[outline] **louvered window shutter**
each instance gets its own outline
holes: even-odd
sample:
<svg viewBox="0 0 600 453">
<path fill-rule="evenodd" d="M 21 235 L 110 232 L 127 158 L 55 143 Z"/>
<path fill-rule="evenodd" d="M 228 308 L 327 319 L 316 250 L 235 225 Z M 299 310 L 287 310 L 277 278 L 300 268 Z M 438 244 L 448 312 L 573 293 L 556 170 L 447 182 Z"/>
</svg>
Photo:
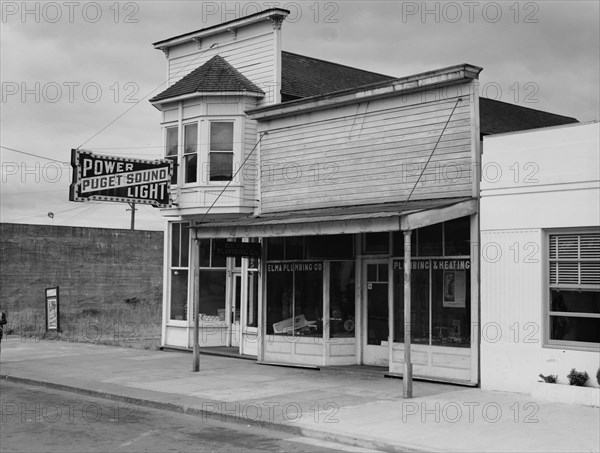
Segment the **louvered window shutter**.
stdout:
<svg viewBox="0 0 600 453">
<path fill-rule="evenodd" d="M 589 285 L 600 286 L 600 233 L 590 233 L 588 234 L 562 234 L 550 235 L 549 253 L 550 275 L 550 285 L 557 287 L 566 286 L 570 287 L 575 286 Z"/>
</svg>

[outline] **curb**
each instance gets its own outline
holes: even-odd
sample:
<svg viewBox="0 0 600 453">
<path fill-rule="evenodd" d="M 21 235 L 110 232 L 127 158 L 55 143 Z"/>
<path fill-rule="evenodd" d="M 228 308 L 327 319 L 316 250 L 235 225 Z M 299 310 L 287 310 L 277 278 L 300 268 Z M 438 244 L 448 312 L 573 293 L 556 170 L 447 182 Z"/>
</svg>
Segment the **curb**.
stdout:
<svg viewBox="0 0 600 453">
<path fill-rule="evenodd" d="M 304 437 L 314 438 L 345 445 L 396 453 L 417 453 L 439 451 L 424 447 L 406 444 L 391 444 L 377 439 L 361 438 L 349 435 L 332 433 L 325 431 L 283 424 L 271 421 L 261 421 L 236 415 L 234 416 L 204 409 L 200 409 L 179 404 L 170 403 L 100 391 L 51 382 L 1 374 L 0 381 L 5 381 L 41 387 L 99 398 L 144 407 L 200 417 L 204 420 L 209 419 L 223 422 L 250 425 Z"/>
</svg>

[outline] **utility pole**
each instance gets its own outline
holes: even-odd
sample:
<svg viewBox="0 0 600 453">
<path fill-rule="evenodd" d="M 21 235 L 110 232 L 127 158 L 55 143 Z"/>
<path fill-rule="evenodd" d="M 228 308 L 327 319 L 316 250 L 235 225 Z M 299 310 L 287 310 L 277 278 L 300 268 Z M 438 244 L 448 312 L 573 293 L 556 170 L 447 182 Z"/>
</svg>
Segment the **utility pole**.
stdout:
<svg viewBox="0 0 600 453">
<path fill-rule="evenodd" d="M 127 209 L 126 211 L 131 211 L 131 220 L 130 229 L 133 230 L 135 229 L 135 211 L 137 210 L 135 207 L 135 203 L 131 202 L 128 203 L 131 209 Z"/>
</svg>

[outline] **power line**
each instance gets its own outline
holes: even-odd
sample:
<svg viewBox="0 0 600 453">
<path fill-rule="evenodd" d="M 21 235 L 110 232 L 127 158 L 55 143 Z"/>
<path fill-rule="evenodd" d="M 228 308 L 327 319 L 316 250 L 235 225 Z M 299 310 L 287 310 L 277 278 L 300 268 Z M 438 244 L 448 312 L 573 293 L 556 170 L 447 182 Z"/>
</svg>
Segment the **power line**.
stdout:
<svg viewBox="0 0 600 453">
<path fill-rule="evenodd" d="M 0 148 L 1 148 L 18 153 L 51 161 L 65 164 L 70 165 L 70 162 L 67 162 L 58 160 L 44 156 L 19 150 L 1 145 L 0 144 Z"/>
<path fill-rule="evenodd" d="M 79 149 L 113 124 L 130 111 L 151 95 L 157 90 L 170 81 L 167 79 L 143 97 L 135 102 L 131 107 L 111 121 L 91 137 L 76 148 Z M 206 52 L 214 47 L 218 43 L 215 43 L 207 49 L 202 52 L 194 59 L 181 69 L 184 70 L 197 61 Z"/>
</svg>

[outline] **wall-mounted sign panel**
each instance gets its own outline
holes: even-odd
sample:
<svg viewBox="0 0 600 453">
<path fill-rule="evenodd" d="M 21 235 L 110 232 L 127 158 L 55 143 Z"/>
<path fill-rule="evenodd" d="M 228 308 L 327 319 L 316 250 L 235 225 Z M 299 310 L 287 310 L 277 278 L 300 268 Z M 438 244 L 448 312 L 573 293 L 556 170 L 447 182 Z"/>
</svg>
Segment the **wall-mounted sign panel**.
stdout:
<svg viewBox="0 0 600 453">
<path fill-rule="evenodd" d="M 58 331 L 60 330 L 59 303 L 59 287 L 52 287 L 50 288 L 46 288 L 45 292 L 46 308 L 46 330 L 48 331 L 53 330 Z"/>
<path fill-rule="evenodd" d="M 152 205 L 156 207 L 170 207 L 170 198 L 169 194 L 171 175 L 173 171 L 171 160 L 145 160 L 99 155 L 86 151 L 73 149 L 71 155 L 71 164 L 73 168 L 73 176 L 69 196 L 70 201 L 85 201 L 90 200 L 120 202 L 131 202 Z"/>
</svg>

